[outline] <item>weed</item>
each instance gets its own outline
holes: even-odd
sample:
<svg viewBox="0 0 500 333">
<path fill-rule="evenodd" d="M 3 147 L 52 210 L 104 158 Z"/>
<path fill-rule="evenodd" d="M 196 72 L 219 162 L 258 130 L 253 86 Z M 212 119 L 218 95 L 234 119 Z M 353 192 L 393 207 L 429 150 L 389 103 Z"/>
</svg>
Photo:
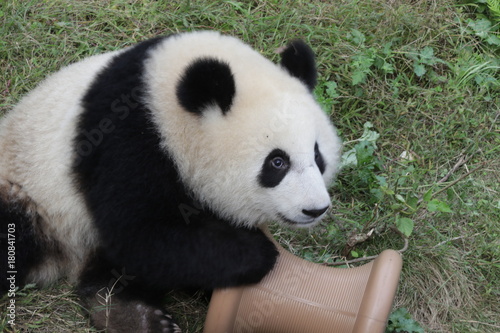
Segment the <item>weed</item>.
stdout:
<svg viewBox="0 0 500 333">
<path fill-rule="evenodd" d="M 398 332 L 417 333 L 424 333 L 423 329 L 416 321 L 411 318 L 411 316 L 405 308 L 399 308 L 393 312 L 390 316 L 388 321 L 388 325 L 386 329 L 386 333 Z"/>
<path fill-rule="evenodd" d="M 494 48 L 498 48 L 500 45 L 500 38 L 498 37 L 500 32 L 500 0 L 473 0 L 471 1 L 464 1 L 463 4 L 472 10 L 471 11 L 474 17 L 466 19 L 466 23 L 465 32 L 477 36 L 481 41 Z"/>
</svg>

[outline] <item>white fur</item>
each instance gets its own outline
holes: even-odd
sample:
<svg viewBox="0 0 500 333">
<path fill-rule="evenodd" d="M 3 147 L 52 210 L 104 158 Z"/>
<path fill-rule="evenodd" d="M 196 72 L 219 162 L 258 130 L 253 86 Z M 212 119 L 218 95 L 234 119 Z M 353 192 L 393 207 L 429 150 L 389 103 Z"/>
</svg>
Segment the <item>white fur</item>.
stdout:
<svg viewBox="0 0 500 333">
<path fill-rule="evenodd" d="M 0 123 L 0 180 L 7 181 L 21 187 L 23 192 L 34 202 L 47 223 L 47 233 L 62 245 L 66 257 L 65 264 L 54 262 L 53 258 L 49 258 L 35 275 L 39 283 L 48 283 L 58 278 L 61 274 L 68 275 L 74 280 L 78 274 L 78 270 L 96 241 L 96 236 L 90 222 L 90 217 L 82 198 L 75 188 L 70 169 L 73 157 L 73 139 L 75 135 L 76 118 L 81 112 L 79 101 L 98 71 L 110 60 L 114 53 L 109 53 L 93 57 L 69 66 L 49 77 L 21 101 Z"/>
</svg>

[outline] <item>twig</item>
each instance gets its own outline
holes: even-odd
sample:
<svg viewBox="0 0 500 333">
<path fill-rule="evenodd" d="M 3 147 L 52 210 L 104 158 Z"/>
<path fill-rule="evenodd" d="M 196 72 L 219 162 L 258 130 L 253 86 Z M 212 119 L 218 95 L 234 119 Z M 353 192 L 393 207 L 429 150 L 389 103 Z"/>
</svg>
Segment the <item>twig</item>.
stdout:
<svg viewBox="0 0 500 333">
<path fill-rule="evenodd" d="M 487 161 L 484 161 L 477 167 L 464 174 L 457 179 L 452 182 L 446 186 L 439 190 L 432 194 L 435 196 L 440 193 L 446 190 L 462 180 L 471 174 L 484 167 L 487 163 Z"/>
<path fill-rule="evenodd" d="M 432 248 L 436 248 L 448 242 L 449 242 L 460 239 L 468 237 L 474 237 L 480 234 L 481 233 L 476 233 L 476 234 L 469 236 L 465 235 L 451 238 L 447 240 L 441 242 L 433 246 Z"/>
<path fill-rule="evenodd" d="M 401 247 L 401 249 L 396 252 L 399 252 L 401 254 L 405 252 L 408 248 L 409 244 L 408 238 L 405 237 L 404 240 L 404 245 L 402 249 Z"/>
<path fill-rule="evenodd" d="M 347 260 L 339 262 L 329 263 L 323 263 L 323 265 L 328 266 L 334 266 L 347 265 L 360 262 L 376 259 L 379 255 L 373 255 L 375 256 L 371 256 Z M 409 242 L 407 237 L 403 235 L 400 231 L 395 228 L 391 228 L 391 231 L 392 230 L 399 234 L 404 240 L 404 246 L 399 250 L 396 251 L 401 254 L 407 250 L 408 248 Z"/>
<path fill-rule="evenodd" d="M 442 183 L 448 180 L 448 179 L 458 168 L 466 163 L 471 157 L 472 156 L 467 156 L 462 154 L 459 159 L 452 168 L 443 178 L 436 182 L 438 183 Z"/>
<path fill-rule="evenodd" d="M 378 257 L 378 255 L 373 255 L 375 256 L 371 256 L 354 259 L 344 261 L 340 262 L 328 263 L 323 263 L 323 265 L 328 266 L 333 266 L 348 265 L 354 263 L 361 262 L 365 261 L 372 260 Z"/>
<path fill-rule="evenodd" d="M 451 175 L 461 166 L 465 164 L 471 157 L 472 156 L 466 157 L 464 156 L 466 155 L 461 155 L 461 156 L 450 171 L 441 179 L 436 182 L 436 184 L 440 184 L 443 183 L 448 180 Z M 457 179 L 438 191 L 432 194 L 432 198 L 433 197 L 442 192 L 446 190 L 460 181 L 472 173 L 483 167 L 486 163 L 487 162 L 483 162 L 480 166 L 470 171 L 469 171 Z M 421 198 L 417 201 L 417 206 L 425 199 Z"/>
<path fill-rule="evenodd" d="M 389 228 L 396 233 L 401 237 L 404 239 L 404 245 L 402 249 L 401 249 L 397 251 L 401 254 L 405 252 L 408 248 L 409 243 L 408 238 L 407 236 L 403 234 L 400 230 L 393 225 Z"/>
</svg>

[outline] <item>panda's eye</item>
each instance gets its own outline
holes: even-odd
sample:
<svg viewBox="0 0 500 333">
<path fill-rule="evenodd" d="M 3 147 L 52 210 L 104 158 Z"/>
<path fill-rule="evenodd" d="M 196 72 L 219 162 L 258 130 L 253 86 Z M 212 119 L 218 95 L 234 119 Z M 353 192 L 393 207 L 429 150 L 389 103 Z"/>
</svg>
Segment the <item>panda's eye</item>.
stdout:
<svg viewBox="0 0 500 333">
<path fill-rule="evenodd" d="M 279 157 L 274 157 L 270 162 L 272 166 L 273 167 L 277 169 L 284 169 L 288 167 L 287 163 L 283 158 Z"/>
<path fill-rule="evenodd" d="M 284 151 L 280 149 L 274 149 L 268 154 L 263 163 L 259 176 L 259 181 L 260 185 L 266 188 L 272 188 L 280 184 L 280 183 L 285 177 L 289 171 L 291 166 L 290 156 Z"/>
<path fill-rule="evenodd" d="M 314 149 L 315 157 L 315 161 L 321 173 L 323 174 L 325 170 L 325 162 L 321 153 L 319 150 L 318 144 L 316 142 Z"/>
</svg>

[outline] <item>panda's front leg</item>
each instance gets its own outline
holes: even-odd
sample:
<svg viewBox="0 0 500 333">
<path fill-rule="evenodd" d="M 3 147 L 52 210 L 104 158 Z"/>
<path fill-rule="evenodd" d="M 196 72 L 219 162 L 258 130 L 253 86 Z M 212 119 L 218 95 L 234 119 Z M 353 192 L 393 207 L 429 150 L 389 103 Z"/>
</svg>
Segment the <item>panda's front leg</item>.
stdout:
<svg viewBox="0 0 500 333">
<path fill-rule="evenodd" d="M 189 288 L 212 290 L 211 289 L 258 283 L 274 266 L 278 252 L 272 241 L 258 228 L 237 227 L 209 215 L 200 214 L 188 223 L 178 222 L 130 224 L 118 232 L 103 235 L 103 248 L 109 261 L 116 266 L 126 268 L 128 274 L 136 276 L 136 281 L 146 288 L 154 290 L 167 290 Z"/>
<path fill-rule="evenodd" d="M 136 277 L 127 273 L 125 268 L 118 268 L 107 261 L 102 250 L 98 250 L 89 258 L 86 268 L 81 274 L 77 291 L 83 304 L 89 313 L 92 324 L 98 329 L 110 333 L 181 333 L 180 329 L 171 316 L 165 312 L 161 304 L 164 294 L 144 289 L 135 281 Z"/>
<path fill-rule="evenodd" d="M 212 289 L 257 283 L 273 268 L 277 258 L 278 252 L 274 244 L 262 230 L 258 228 L 236 227 L 227 222 L 211 217 L 201 216 L 199 220 L 189 226 L 192 230 L 186 234 L 186 253 L 192 252 L 188 265 L 184 266 L 184 277 L 188 283 L 195 287 L 207 289 Z"/>
<path fill-rule="evenodd" d="M 226 222 L 200 214 L 188 224 L 183 223 L 161 224 L 133 223 L 129 220 L 121 230 L 107 233 L 107 229 L 101 229 L 102 248 L 93 255 L 81 276 L 78 290 L 81 297 L 90 313 L 93 324 L 100 329 L 105 329 L 109 332 L 180 332 L 178 327 L 169 315 L 165 313 L 161 306 L 164 292 L 168 290 L 186 288 L 210 289 L 255 283 L 261 280 L 273 267 L 278 254 L 275 246 L 260 229 L 252 228 L 235 227 Z"/>
</svg>

